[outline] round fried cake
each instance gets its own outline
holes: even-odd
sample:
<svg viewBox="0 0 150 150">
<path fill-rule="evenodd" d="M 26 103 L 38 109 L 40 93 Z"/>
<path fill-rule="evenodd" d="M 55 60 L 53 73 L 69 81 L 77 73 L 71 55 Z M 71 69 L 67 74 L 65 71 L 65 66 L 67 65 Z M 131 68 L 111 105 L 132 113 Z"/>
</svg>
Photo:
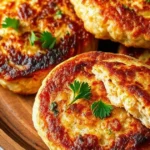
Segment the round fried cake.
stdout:
<svg viewBox="0 0 150 150">
<path fill-rule="evenodd" d="M 109 54 L 104 54 L 102 57 L 103 61 L 98 62 L 100 63 L 95 64 L 92 70 L 92 71 L 96 76 L 97 79 L 102 80 L 105 86 L 106 90 L 108 94 L 108 97 L 113 105 L 120 107 L 124 107 L 126 110 L 128 112 L 141 121 L 147 128 L 150 128 L 150 66 L 140 62 L 138 60 L 128 56 L 119 54 L 111 54 L 107 53 Z"/>
<path fill-rule="evenodd" d="M 123 45 L 120 45 L 118 49 L 118 53 L 121 54 L 123 54 L 136 58 L 143 63 L 148 64 L 146 65 L 150 65 L 150 49 L 135 48 L 131 47 L 127 47 Z"/>
<path fill-rule="evenodd" d="M 35 102 L 33 108 L 33 122 L 36 129 L 38 133 L 43 140 L 46 144 L 51 150 L 97 150 L 127 150 L 131 149 L 138 150 L 138 149 L 143 150 L 146 148 L 150 148 L 150 129 L 146 128 L 140 121 L 134 118 L 129 114 L 122 108 L 116 107 L 112 105 L 113 109 L 107 117 L 102 119 L 98 117 L 95 117 L 94 113 L 92 112 L 91 105 L 95 102 L 100 100 L 107 105 L 111 105 L 110 101 L 109 101 L 107 92 L 104 85 L 102 81 L 96 78 L 95 74 L 92 73 L 92 69 L 95 64 L 106 58 L 110 58 L 115 56 L 113 54 L 109 54 L 98 52 L 87 52 L 74 57 L 60 64 L 54 68 L 44 80 L 36 96 Z M 85 83 L 89 85 L 91 90 L 91 95 L 89 99 L 81 98 L 71 104 L 73 97 L 73 92 L 70 86 L 74 81 Z"/>
<path fill-rule="evenodd" d="M 91 50 L 92 49 L 96 50 L 97 46 L 97 43 L 93 36 L 84 29 L 82 21 L 77 17 L 74 11 L 71 3 L 67 0 L 52 1 L 52 0 L 39 1 L 31 0 L 30 1 L 24 0 L 1 0 L 0 9 L 0 24 L 1 22 L 0 31 L 0 84 L 4 87 L 8 88 L 14 92 L 24 94 L 29 94 L 36 93 L 43 79 L 48 73 L 52 68 L 61 62 L 73 56 L 82 52 Z M 44 32 L 48 33 L 43 38 L 43 44 L 41 38 Z M 42 45 L 49 45 L 49 43 L 53 44 L 47 47 Z"/>
<path fill-rule="evenodd" d="M 75 8 L 75 10 L 77 14 L 84 22 L 85 28 L 90 32 L 95 35 L 96 38 L 107 39 L 111 39 L 111 40 L 119 42 L 127 46 L 150 48 L 150 5 L 148 0 L 131 0 L 133 1 L 127 0 L 71 0 L 71 1 Z"/>
</svg>

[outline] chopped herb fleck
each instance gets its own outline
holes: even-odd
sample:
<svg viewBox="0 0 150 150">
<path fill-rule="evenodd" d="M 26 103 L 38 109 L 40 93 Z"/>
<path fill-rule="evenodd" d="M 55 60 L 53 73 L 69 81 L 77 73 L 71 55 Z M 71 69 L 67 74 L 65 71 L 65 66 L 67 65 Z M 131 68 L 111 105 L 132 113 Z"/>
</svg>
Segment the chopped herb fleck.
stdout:
<svg viewBox="0 0 150 150">
<path fill-rule="evenodd" d="M 57 10 L 55 15 L 55 19 L 61 19 L 62 15 L 62 11 L 61 10 Z"/>
<path fill-rule="evenodd" d="M 50 110 L 54 113 L 55 116 L 57 116 L 59 112 L 57 109 L 58 108 L 58 104 L 56 102 L 52 102 L 50 106 Z"/>
<path fill-rule="evenodd" d="M 33 31 L 32 31 L 30 36 L 29 39 L 31 45 L 34 45 L 35 42 L 39 40 L 39 39 Z"/>
<path fill-rule="evenodd" d="M 49 32 L 45 31 L 41 34 L 40 40 L 42 43 L 42 47 L 44 48 L 48 48 L 52 49 L 54 46 L 56 42 L 56 38 L 52 36 L 53 35 Z"/>
</svg>

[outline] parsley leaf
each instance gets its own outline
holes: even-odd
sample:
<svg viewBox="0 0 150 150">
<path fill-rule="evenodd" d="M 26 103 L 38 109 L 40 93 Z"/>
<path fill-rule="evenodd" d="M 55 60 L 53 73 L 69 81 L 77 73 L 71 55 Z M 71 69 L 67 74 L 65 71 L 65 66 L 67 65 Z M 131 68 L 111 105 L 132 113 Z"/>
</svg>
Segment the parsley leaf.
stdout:
<svg viewBox="0 0 150 150">
<path fill-rule="evenodd" d="M 31 35 L 29 38 L 30 44 L 33 45 L 34 45 L 34 42 L 39 40 L 39 39 L 32 30 Z"/>
<path fill-rule="evenodd" d="M 42 47 L 44 48 L 48 48 L 52 49 L 54 46 L 56 42 L 56 38 L 52 36 L 53 35 L 49 32 L 45 31 L 41 34 L 40 40 L 42 43 Z"/>
<path fill-rule="evenodd" d="M 150 0 L 146 0 L 146 2 L 150 3 Z"/>
<path fill-rule="evenodd" d="M 56 13 L 56 15 L 62 15 L 62 11 L 60 10 L 59 9 Z"/>
<path fill-rule="evenodd" d="M 50 106 L 50 109 L 54 114 L 56 117 L 59 113 L 58 109 L 57 111 L 58 105 L 56 102 L 52 102 Z"/>
<path fill-rule="evenodd" d="M 16 30 L 17 31 L 19 27 L 20 23 L 18 19 L 11 18 L 7 17 L 2 25 L 3 28 L 7 28 L 10 27 Z"/>
<path fill-rule="evenodd" d="M 55 19 L 61 19 L 62 15 L 62 11 L 60 10 L 58 10 L 55 14 Z"/>
<path fill-rule="evenodd" d="M 72 90 L 74 93 L 74 97 L 71 103 L 70 102 L 70 106 L 72 104 L 77 100 L 83 98 L 87 100 L 90 99 L 91 95 L 91 89 L 89 85 L 87 84 L 89 83 L 84 82 L 80 82 L 75 80 L 74 83 L 69 85 Z"/>
<path fill-rule="evenodd" d="M 92 111 L 95 116 L 95 117 L 100 118 L 102 119 L 107 117 L 111 115 L 110 114 L 113 109 L 113 107 L 112 106 L 105 103 L 100 100 L 101 101 L 97 101 L 93 103 L 92 103 L 91 107 Z"/>
</svg>

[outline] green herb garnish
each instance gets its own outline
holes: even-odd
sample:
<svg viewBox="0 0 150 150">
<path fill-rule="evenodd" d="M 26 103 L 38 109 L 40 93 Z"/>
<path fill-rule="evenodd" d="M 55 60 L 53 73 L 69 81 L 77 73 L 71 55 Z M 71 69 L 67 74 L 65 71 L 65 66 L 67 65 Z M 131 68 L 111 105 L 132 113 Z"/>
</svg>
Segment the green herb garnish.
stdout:
<svg viewBox="0 0 150 150">
<path fill-rule="evenodd" d="M 100 100 L 101 101 L 97 101 L 93 103 L 92 102 L 91 109 L 92 111 L 95 116 L 95 117 L 100 118 L 102 119 L 107 117 L 111 115 L 110 114 L 113 109 L 113 107 L 112 106 L 105 103 Z"/>
<path fill-rule="evenodd" d="M 150 3 L 150 0 L 146 0 L 146 2 Z"/>
<path fill-rule="evenodd" d="M 114 134 L 112 130 L 110 129 L 108 129 L 107 132 L 108 135 Z"/>
<path fill-rule="evenodd" d="M 3 23 L 2 26 L 4 28 L 10 28 L 8 27 L 15 29 L 17 31 L 19 27 L 20 23 L 18 19 L 11 18 L 7 17 Z"/>
<path fill-rule="evenodd" d="M 35 42 L 39 40 L 39 38 L 35 35 L 36 34 L 32 31 L 30 36 L 29 39 L 31 45 L 34 45 Z"/>
<path fill-rule="evenodd" d="M 50 110 L 54 113 L 55 116 L 57 116 L 59 112 L 57 109 L 58 108 L 58 104 L 56 102 L 52 102 L 50 106 Z"/>
<path fill-rule="evenodd" d="M 74 96 L 72 102 L 71 101 L 70 106 L 72 104 L 77 100 L 82 98 L 86 100 L 89 100 L 91 96 L 91 89 L 89 85 L 87 84 L 89 83 L 84 82 L 80 82 L 75 80 L 73 84 L 70 84 L 70 87 L 74 94 Z"/>
<path fill-rule="evenodd" d="M 56 16 L 60 18 L 62 17 L 62 11 L 60 10 L 58 10 L 55 15 Z"/>
<path fill-rule="evenodd" d="M 42 47 L 44 48 L 48 48 L 52 49 L 54 46 L 56 42 L 56 38 L 52 36 L 53 35 L 49 32 L 45 31 L 41 34 L 40 39 L 41 43 L 42 41 Z"/>
<path fill-rule="evenodd" d="M 42 48 L 48 48 L 52 49 L 54 46 L 56 42 L 56 38 L 52 36 L 53 35 L 49 32 L 45 31 L 40 34 L 39 33 L 39 37 L 37 36 L 36 35 L 32 30 L 30 37 L 29 36 L 29 40 L 31 45 L 35 45 L 33 44 L 37 41 L 40 41 L 42 44 Z"/>
<path fill-rule="evenodd" d="M 130 6 L 124 5 L 123 6 L 124 8 L 131 11 L 134 11 L 134 9 L 129 7 Z"/>
</svg>

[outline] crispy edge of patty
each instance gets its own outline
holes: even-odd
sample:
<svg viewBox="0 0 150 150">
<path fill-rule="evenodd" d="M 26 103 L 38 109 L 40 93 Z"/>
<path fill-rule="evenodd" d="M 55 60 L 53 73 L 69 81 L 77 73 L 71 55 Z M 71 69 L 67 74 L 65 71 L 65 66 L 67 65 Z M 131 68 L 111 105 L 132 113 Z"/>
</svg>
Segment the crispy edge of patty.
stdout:
<svg viewBox="0 0 150 150">
<path fill-rule="evenodd" d="M 46 88 L 47 80 L 51 78 L 53 75 L 53 73 L 62 67 L 64 63 L 61 63 L 61 64 L 54 68 L 51 72 L 43 82 L 43 83 L 36 97 L 36 98 L 33 109 L 33 114 L 32 118 L 34 123 L 35 128 L 38 130 L 39 135 L 44 137 L 43 139 L 46 144 L 50 147 L 54 147 L 55 149 L 55 145 L 53 145 L 53 143 L 48 141 L 46 138 L 46 134 L 44 133 L 42 133 L 41 128 L 39 125 L 40 122 L 40 125 L 43 124 L 40 118 L 39 119 L 40 114 L 39 110 L 40 100 L 39 96 L 43 89 Z M 117 55 L 112 54 L 106 54 L 105 56 L 105 53 L 101 53 L 101 54 L 98 52 L 93 52 L 96 54 L 101 56 L 95 60 L 98 61 L 102 60 L 106 58 L 107 60 L 107 57 L 110 58 Z M 68 61 L 68 63 L 73 59 L 75 58 L 72 58 L 64 62 L 67 63 Z M 92 57 L 92 54 L 91 56 L 89 55 L 93 53 L 91 52 L 89 52 L 87 56 Z M 123 58 L 124 58 L 124 56 L 123 55 L 118 55 Z M 46 132 L 46 129 L 44 129 L 44 125 L 43 128 L 44 132 Z M 129 60 L 130 57 L 125 57 L 126 58 Z M 82 58 L 84 59 L 84 54 L 81 56 L 83 56 Z M 116 58 L 115 56 L 114 59 Z M 124 60 L 126 60 L 125 58 Z M 86 54 L 85 55 L 86 57 Z"/>
<path fill-rule="evenodd" d="M 108 68 L 103 64 L 99 64 L 101 63 L 94 65 L 92 71 L 95 75 L 97 79 L 102 80 L 106 88 L 108 94 L 108 98 L 109 98 L 112 104 L 118 107 L 124 107 L 126 110 L 128 112 L 141 121 L 143 125 L 144 125 L 148 128 L 150 128 L 150 104 L 149 99 L 137 98 L 137 93 L 132 94 L 127 91 L 129 90 L 120 85 L 120 81 L 117 77 L 110 73 Z M 114 56 L 116 56 L 105 60 L 103 60 L 109 63 L 110 62 L 118 62 L 123 63 L 126 65 L 132 65 L 144 67 L 150 70 L 150 67 L 138 61 L 138 60 L 128 56 L 119 54 L 115 55 L 114 53 Z M 148 93 L 148 92 L 146 94 L 150 95 Z"/>
</svg>

